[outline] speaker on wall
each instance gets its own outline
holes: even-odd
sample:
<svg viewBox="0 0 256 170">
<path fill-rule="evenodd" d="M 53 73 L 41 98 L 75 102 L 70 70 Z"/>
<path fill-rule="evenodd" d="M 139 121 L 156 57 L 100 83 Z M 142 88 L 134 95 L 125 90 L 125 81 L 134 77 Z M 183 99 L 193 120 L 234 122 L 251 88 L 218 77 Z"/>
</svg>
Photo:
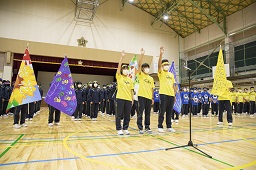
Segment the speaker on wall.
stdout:
<svg viewBox="0 0 256 170">
<path fill-rule="evenodd" d="M 11 63 L 11 57 L 12 53 L 11 52 L 7 52 L 6 55 L 6 63 L 9 64 Z"/>
</svg>

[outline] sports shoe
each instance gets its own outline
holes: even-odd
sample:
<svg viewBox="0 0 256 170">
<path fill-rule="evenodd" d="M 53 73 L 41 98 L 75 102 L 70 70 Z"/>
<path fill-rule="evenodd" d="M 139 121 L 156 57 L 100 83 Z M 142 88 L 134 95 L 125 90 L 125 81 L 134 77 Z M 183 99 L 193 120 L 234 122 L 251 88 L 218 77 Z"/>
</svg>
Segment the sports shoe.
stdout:
<svg viewBox="0 0 256 170">
<path fill-rule="evenodd" d="M 27 125 L 28 124 L 25 123 L 21 124 L 21 127 L 27 127 Z"/>
<path fill-rule="evenodd" d="M 173 118 L 172 120 L 171 118 L 171 122 L 174 122 Z"/>
<path fill-rule="evenodd" d="M 217 125 L 223 125 L 223 122 L 218 122 Z"/>
<path fill-rule="evenodd" d="M 251 114 L 250 117 L 253 117 L 253 114 Z"/>
<path fill-rule="evenodd" d="M 18 124 L 14 124 L 13 128 L 18 129 L 22 127 Z"/>
<path fill-rule="evenodd" d="M 122 130 L 118 130 L 117 133 L 119 135 L 123 135 L 124 134 Z"/>
<path fill-rule="evenodd" d="M 28 119 L 31 121 L 34 119 L 32 118 Z"/>
<path fill-rule="evenodd" d="M 163 128 L 158 128 L 158 132 L 160 133 L 164 133 L 165 132 Z"/>
<path fill-rule="evenodd" d="M 27 121 L 30 119 L 28 118 L 24 119 Z"/>
<path fill-rule="evenodd" d="M 144 134 L 143 130 L 139 130 L 139 134 Z"/>
<path fill-rule="evenodd" d="M 53 126 L 53 123 L 48 123 L 48 126 L 51 127 Z"/>
<path fill-rule="evenodd" d="M 168 133 L 169 132 L 171 132 L 175 133 L 176 131 L 172 128 L 167 128 Z"/>
<path fill-rule="evenodd" d="M 150 128 L 146 128 L 145 131 L 145 132 L 150 133 L 152 133 L 152 130 Z"/>
<path fill-rule="evenodd" d="M 130 132 L 128 130 L 124 130 L 124 134 L 126 135 L 130 135 Z"/>
<path fill-rule="evenodd" d="M 178 123 L 179 121 L 180 120 L 175 120 L 175 123 Z"/>
<path fill-rule="evenodd" d="M 62 125 L 58 122 L 53 123 L 57 126 L 58 126 Z"/>
<path fill-rule="evenodd" d="M 232 126 L 232 123 L 228 123 L 228 126 Z"/>
<path fill-rule="evenodd" d="M 81 121 L 83 119 L 79 118 L 78 117 L 78 121 Z"/>
</svg>

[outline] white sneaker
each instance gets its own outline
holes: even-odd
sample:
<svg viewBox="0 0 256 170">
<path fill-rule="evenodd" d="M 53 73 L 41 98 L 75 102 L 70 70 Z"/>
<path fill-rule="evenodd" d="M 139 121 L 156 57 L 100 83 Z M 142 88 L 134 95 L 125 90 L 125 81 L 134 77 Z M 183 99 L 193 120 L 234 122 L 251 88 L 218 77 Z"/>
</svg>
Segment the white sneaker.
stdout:
<svg viewBox="0 0 256 170">
<path fill-rule="evenodd" d="M 123 135 L 124 134 L 122 130 L 118 130 L 117 133 L 119 135 Z"/>
<path fill-rule="evenodd" d="M 171 122 L 174 122 L 173 118 L 172 120 L 171 118 Z"/>
<path fill-rule="evenodd" d="M 152 132 L 153 131 L 149 128 L 147 128 L 146 127 L 145 132 L 151 134 Z"/>
<path fill-rule="evenodd" d="M 48 126 L 51 127 L 53 126 L 53 123 L 48 123 Z"/>
<path fill-rule="evenodd" d="M 83 119 L 79 118 L 78 117 L 78 121 L 81 121 Z"/>
<path fill-rule="evenodd" d="M 62 125 L 58 122 L 53 123 L 57 126 L 58 126 Z"/>
<path fill-rule="evenodd" d="M 165 132 L 163 128 L 158 128 L 158 132 L 160 133 L 164 133 Z"/>
<path fill-rule="evenodd" d="M 167 128 L 168 133 L 169 132 L 171 132 L 175 133 L 176 131 L 172 128 Z"/>
<path fill-rule="evenodd" d="M 76 118 L 73 116 L 70 118 L 73 120 Z"/>
<path fill-rule="evenodd" d="M 124 134 L 126 135 L 130 135 L 130 132 L 128 130 L 124 130 Z"/>
<path fill-rule="evenodd" d="M 21 124 L 21 127 L 27 127 L 27 125 L 28 124 L 25 123 Z"/>
<path fill-rule="evenodd" d="M 144 134 L 144 131 L 143 130 L 139 130 L 139 134 Z"/>
<path fill-rule="evenodd" d="M 253 117 L 253 114 L 251 114 L 250 117 Z"/>
<path fill-rule="evenodd" d="M 223 125 L 223 122 L 218 122 L 217 125 Z"/>
<path fill-rule="evenodd" d="M 24 119 L 27 121 L 30 119 L 28 118 Z"/>
<path fill-rule="evenodd" d="M 178 121 L 180 120 L 175 120 L 176 123 L 180 122 Z"/>
<path fill-rule="evenodd" d="M 185 115 L 183 115 L 182 118 L 185 118 Z"/>
<path fill-rule="evenodd" d="M 22 127 L 18 124 L 14 124 L 13 128 L 18 129 Z"/>
<path fill-rule="evenodd" d="M 32 118 L 28 119 L 31 121 L 34 119 Z"/>
<path fill-rule="evenodd" d="M 228 123 L 228 126 L 232 126 L 232 123 Z"/>
</svg>

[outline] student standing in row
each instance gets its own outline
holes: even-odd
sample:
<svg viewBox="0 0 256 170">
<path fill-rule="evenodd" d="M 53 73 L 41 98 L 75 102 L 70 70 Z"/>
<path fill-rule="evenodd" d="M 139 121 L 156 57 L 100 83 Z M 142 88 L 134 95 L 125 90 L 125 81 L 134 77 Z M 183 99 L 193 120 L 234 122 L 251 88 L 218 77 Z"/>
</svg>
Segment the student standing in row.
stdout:
<svg viewBox="0 0 256 170">
<path fill-rule="evenodd" d="M 159 111 L 159 106 L 160 98 L 158 89 L 156 88 L 154 92 L 154 107 L 153 108 L 155 114 L 156 112 L 156 115 Z"/>
<path fill-rule="evenodd" d="M 184 86 L 183 90 L 180 95 L 181 95 L 182 105 L 182 113 L 183 117 L 187 117 L 188 116 L 189 108 L 189 89 L 185 87 Z"/>
<path fill-rule="evenodd" d="M 254 87 L 251 87 L 250 90 L 249 94 L 250 100 L 249 98 L 250 102 L 250 117 L 253 117 L 253 115 L 255 112 L 255 108 L 256 94 L 254 90 Z"/>
<path fill-rule="evenodd" d="M 170 66 L 169 61 L 166 59 L 162 59 L 164 51 L 164 47 L 161 47 L 160 50 L 160 56 L 158 62 L 158 75 L 160 86 L 159 95 L 160 93 L 160 110 L 158 118 L 158 132 L 163 133 L 164 131 L 163 127 L 164 115 L 166 112 L 166 121 L 167 131 L 171 132 L 175 132 L 175 131 L 172 127 L 171 116 L 175 99 L 176 88 L 174 84 L 175 84 L 174 76 L 173 74 L 169 72 Z"/>
<path fill-rule="evenodd" d="M 122 66 L 122 62 L 126 52 L 122 51 L 122 55 L 119 62 L 118 67 L 116 74 L 117 84 L 117 91 L 116 100 L 117 106 L 116 121 L 116 128 L 118 135 L 123 135 L 124 133 L 127 135 L 131 134 L 130 133 L 128 130 L 130 119 L 131 108 L 133 103 L 133 93 L 134 95 L 133 89 L 134 89 L 132 80 L 127 76 L 129 72 L 127 64 Z M 123 124 L 123 128 L 122 128 L 121 124 L 121 120 L 122 116 L 124 119 Z"/>
<path fill-rule="evenodd" d="M 151 106 L 154 102 L 154 95 L 153 97 L 154 89 L 154 81 L 152 77 L 150 76 L 149 75 L 150 67 L 148 63 L 146 63 L 142 64 L 142 62 L 144 55 L 145 52 L 143 48 L 141 50 L 141 57 L 138 64 L 138 71 L 139 87 L 138 94 L 139 112 L 137 118 L 137 125 L 139 129 L 139 133 L 141 134 L 145 133 L 143 131 L 143 127 L 142 123 L 143 111 L 145 114 L 145 123 L 144 121 L 145 128 L 145 132 L 152 133 L 152 131 L 150 128 L 150 116 Z"/>
</svg>

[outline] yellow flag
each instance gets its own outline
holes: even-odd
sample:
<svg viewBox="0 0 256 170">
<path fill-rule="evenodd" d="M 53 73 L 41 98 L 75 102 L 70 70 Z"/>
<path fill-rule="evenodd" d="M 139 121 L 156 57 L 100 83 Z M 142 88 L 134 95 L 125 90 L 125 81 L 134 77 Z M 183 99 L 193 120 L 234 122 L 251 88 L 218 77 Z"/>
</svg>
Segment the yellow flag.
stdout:
<svg viewBox="0 0 256 170">
<path fill-rule="evenodd" d="M 220 47 L 219 56 L 218 54 L 218 59 L 215 72 L 214 77 L 213 87 L 211 93 L 212 94 L 219 96 L 223 96 L 222 95 L 227 88 L 228 81 L 227 81 L 225 68 L 224 63 L 222 50 Z"/>
</svg>

